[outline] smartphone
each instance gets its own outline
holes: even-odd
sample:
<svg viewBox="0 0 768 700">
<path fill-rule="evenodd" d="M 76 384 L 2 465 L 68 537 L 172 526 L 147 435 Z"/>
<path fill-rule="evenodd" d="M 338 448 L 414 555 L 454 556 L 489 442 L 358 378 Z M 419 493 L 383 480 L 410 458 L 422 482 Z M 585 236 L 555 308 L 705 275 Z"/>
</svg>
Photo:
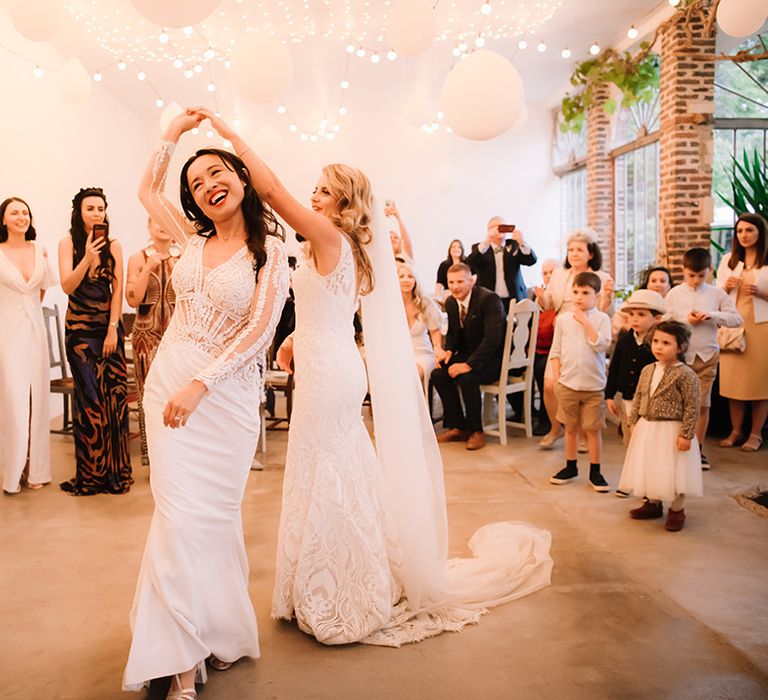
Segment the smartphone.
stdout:
<svg viewBox="0 0 768 700">
<path fill-rule="evenodd" d="M 106 237 L 108 226 L 107 228 L 107 224 L 94 224 L 93 229 L 93 240 L 95 241 L 100 239 Z"/>
<path fill-rule="evenodd" d="M 394 206 L 394 200 L 390 199 L 386 199 L 384 203 L 385 207 L 389 208 Z"/>
<path fill-rule="evenodd" d="M 499 224 L 498 229 L 500 233 L 510 233 L 514 232 L 516 227 L 515 225 L 503 224 Z"/>
</svg>

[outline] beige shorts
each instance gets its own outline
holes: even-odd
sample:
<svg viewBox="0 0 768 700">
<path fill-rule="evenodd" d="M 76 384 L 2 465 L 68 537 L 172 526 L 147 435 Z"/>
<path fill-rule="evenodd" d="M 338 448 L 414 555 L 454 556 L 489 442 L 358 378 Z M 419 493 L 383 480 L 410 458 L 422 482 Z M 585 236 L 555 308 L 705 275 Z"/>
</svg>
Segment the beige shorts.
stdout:
<svg viewBox="0 0 768 700">
<path fill-rule="evenodd" d="M 606 405 L 603 391 L 580 391 L 574 390 L 558 382 L 555 386 L 555 394 L 558 401 L 557 420 L 567 427 L 581 427 L 587 431 L 598 431 L 606 427 Z"/>
<path fill-rule="evenodd" d="M 705 361 L 698 356 L 695 357 L 691 367 L 698 376 L 700 385 L 700 408 L 707 408 L 711 406 L 711 391 L 716 376 L 720 353 L 716 352 L 709 360 Z"/>
</svg>

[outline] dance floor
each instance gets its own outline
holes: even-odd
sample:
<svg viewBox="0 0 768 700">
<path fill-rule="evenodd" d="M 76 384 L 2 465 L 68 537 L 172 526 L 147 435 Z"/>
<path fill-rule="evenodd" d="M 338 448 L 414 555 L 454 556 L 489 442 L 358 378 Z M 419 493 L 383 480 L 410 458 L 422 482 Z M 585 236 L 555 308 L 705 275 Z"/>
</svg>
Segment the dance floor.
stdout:
<svg viewBox="0 0 768 700">
<path fill-rule="evenodd" d="M 200 700 L 265 699 L 400 700 L 670 698 L 768 698 L 768 520 L 739 506 L 733 496 L 759 483 L 766 487 L 766 451 L 753 455 L 707 445 L 714 470 L 704 475 L 705 497 L 685 503 L 688 520 L 682 533 L 666 533 L 662 521 L 634 522 L 626 514 L 636 502 L 590 491 L 583 480 L 566 486 L 550 486 L 547 478 L 561 465 L 562 451 L 541 452 L 534 441 L 515 436 L 505 449 L 493 441 L 480 453 L 469 453 L 459 444 L 443 445 L 448 496 L 452 554 L 462 555 L 467 538 L 483 523 L 501 519 L 529 521 L 552 531 L 554 567 L 552 587 L 491 611 L 477 626 L 398 649 L 364 646 L 324 647 L 289 624 L 271 620 L 269 615 L 286 432 L 269 431 L 264 472 L 252 471 L 243 508 L 247 549 L 251 567 L 251 593 L 260 626 L 262 659 L 242 661 L 225 673 L 212 672 Z M 130 638 L 127 618 L 152 508 L 147 469 L 141 468 L 135 441 L 132 445 L 136 484 L 128 495 L 73 498 L 52 487 L 0 499 L 0 698 L 24 700 L 105 700 L 130 697 L 119 690 Z M 73 443 L 68 437 L 53 436 L 54 481 L 58 482 L 74 474 Z M 604 474 L 615 488 L 623 452 L 618 437 L 606 438 Z M 149 697 L 165 697 L 159 683 Z"/>
</svg>

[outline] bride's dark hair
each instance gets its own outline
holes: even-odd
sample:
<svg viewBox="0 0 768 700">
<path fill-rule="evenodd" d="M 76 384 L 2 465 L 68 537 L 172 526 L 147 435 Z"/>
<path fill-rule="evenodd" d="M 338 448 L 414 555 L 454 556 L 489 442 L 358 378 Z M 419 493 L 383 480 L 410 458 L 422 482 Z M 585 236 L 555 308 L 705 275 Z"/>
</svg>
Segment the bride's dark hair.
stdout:
<svg viewBox="0 0 768 700">
<path fill-rule="evenodd" d="M 246 244 L 254 259 L 254 269 L 258 270 L 266 261 L 265 241 L 267 235 L 274 235 L 283 238 L 283 228 L 270 208 L 264 205 L 252 184 L 249 170 L 240 158 L 228 151 L 214 148 L 205 148 L 199 150 L 187 160 L 181 171 L 180 180 L 180 197 L 183 210 L 189 220 L 193 222 L 198 234 L 206 238 L 215 234 L 215 224 L 204 213 L 194 200 L 188 179 L 188 169 L 195 160 L 204 155 L 212 155 L 218 157 L 226 168 L 236 174 L 244 186 L 244 194 L 241 206 L 245 222 L 247 236 Z"/>
</svg>

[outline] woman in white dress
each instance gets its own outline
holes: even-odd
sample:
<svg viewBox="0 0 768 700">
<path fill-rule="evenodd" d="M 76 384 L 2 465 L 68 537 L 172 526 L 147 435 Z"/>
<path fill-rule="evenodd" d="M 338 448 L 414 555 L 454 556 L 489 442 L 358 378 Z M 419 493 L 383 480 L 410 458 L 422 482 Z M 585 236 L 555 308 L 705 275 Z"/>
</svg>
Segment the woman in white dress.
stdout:
<svg viewBox="0 0 768 700">
<path fill-rule="evenodd" d="M 205 115 L 191 109 L 172 120 L 142 179 L 140 197 L 149 214 L 185 248 L 171 275 L 177 300 L 171 323 L 160 344 L 145 383 L 144 405 L 155 507 L 131 613 L 133 637 L 123 688 L 137 691 L 155 677 L 173 676 L 169 698 L 194 699 L 194 679 L 205 681 L 205 658 L 221 671 L 243 656 L 259 657 L 257 625 L 248 592 L 248 565 L 243 541 L 241 504 L 259 433 L 259 410 L 264 359 L 282 310 L 289 283 L 287 257 L 274 215 L 265 207 L 254 190 L 241 158 L 215 148 L 198 150 L 182 168 L 180 187 L 185 217 L 163 196 L 167 166 L 179 136 L 201 122 Z"/>
<path fill-rule="evenodd" d="M 22 483 L 31 489 L 38 489 L 51 481 L 49 400 L 50 372 L 47 340 L 42 309 L 42 300 L 46 289 L 57 283 L 45 249 L 36 239 L 31 212 L 26 202 L 16 197 L 5 199 L 0 207 L 0 326 L 4 330 L 0 334 L 0 424 L 3 430 L 3 439 L 0 445 L 0 464 L 3 476 L 3 490 L 9 494 L 19 493 Z"/>
<path fill-rule="evenodd" d="M 418 372 L 426 395 L 429 378 L 436 365 L 436 360 L 441 361 L 446 356 L 442 346 L 441 327 L 443 323 L 443 314 L 432 299 L 424 296 L 412 266 L 408 263 L 398 263 L 397 270 L 400 287 Z"/>
<path fill-rule="evenodd" d="M 300 628 L 325 644 L 359 642 L 397 646 L 477 621 L 484 609 L 526 594 L 548 584 L 551 568 L 549 533 L 522 523 L 499 523 L 482 528 L 469 542 L 476 558 L 448 561 L 446 508 L 440 456 L 415 367 L 391 246 L 384 223 L 373 221 L 375 209 L 368 178 L 356 168 L 335 163 L 324 168 L 311 197 L 311 209 L 300 204 L 261 159 L 236 134 L 212 114 L 206 113 L 216 130 L 242 154 L 257 191 L 276 212 L 308 241 L 308 257 L 292 276 L 296 300 L 296 331 L 281 347 L 277 359 L 284 369 L 295 355 L 296 389 L 288 443 L 272 610 L 273 618 L 297 619 Z M 366 353 L 365 368 L 354 341 L 353 316 L 361 293 Z M 367 389 L 366 368 L 371 391 L 376 438 L 376 452 L 361 416 L 361 405 Z"/>
</svg>

